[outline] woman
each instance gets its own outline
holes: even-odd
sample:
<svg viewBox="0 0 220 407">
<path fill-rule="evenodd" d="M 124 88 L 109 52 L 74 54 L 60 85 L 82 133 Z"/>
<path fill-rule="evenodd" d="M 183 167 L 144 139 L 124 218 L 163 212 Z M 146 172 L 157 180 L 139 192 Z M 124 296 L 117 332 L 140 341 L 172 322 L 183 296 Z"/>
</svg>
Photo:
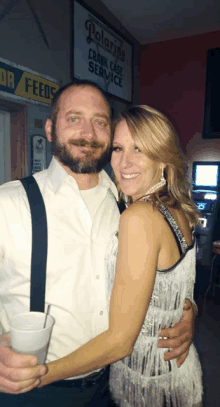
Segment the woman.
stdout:
<svg viewBox="0 0 220 407">
<path fill-rule="evenodd" d="M 122 114 L 116 124 L 111 162 L 120 194 L 126 197 L 128 207 L 121 215 L 118 234 L 113 236 L 106 257 L 108 277 L 109 307 L 109 328 L 105 331 L 85 344 L 68 356 L 48 364 L 48 373 L 42 379 L 42 385 L 58 380 L 92 371 L 112 363 L 110 385 L 115 402 L 122 407 L 190 407 L 199 405 L 202 393 L 200 364 L 194 346 L 191 345 L 189 353 L 184 363 L 178 368 L 176 360 L 164 361 L 164 355 L 167 349 L 157 347 L 160 329 L 175 325 L 181 318 L 183 311 L 183 303 L 186 297 L 193 302 L 193 288 L 195 277 L 195 246 L 192 230 L 196 223 L 198 217 L 196 209 L 191 200 L 185 182 L 185 168 L 176 142 L 174 128 L 163 115 L 151 108 L 142 106 L 130 108 Z"/>
<path fill-rule="evenodd" d="M 130 315 L 130 324 L 127 335 L 136 339 L 131 355 L 111 365 L 110 387 L 116 402 L 119 406 L 176 406 L 191 406 L 200 405 L 202 392 L 201 377 L 201 368 L 195 348 L 191 344 L 189 356 L 179 369 L 175 361 L 164 362 L 164 350 L 157 347 L 158 335 L 161 328 L 174 325 L 181 317 L 184 299 L 189 298 L 192 302 L 195 277 L 195 245 L 193 231 L 198 219 L 197 211 L 189 195 L 189 189 L 185 180 L 186 171 L 177 142 L 174 129 L 168 119 L 156 110 L 146 106 L 139 106 L 130 108 L 120 116 L 115 129 L 111 163 L 120 194 L 126 199 L 128 206 L 120 218 L 118 251 L 115 280 L 114 279 L 115 256 L 117 249 L 117 243 L 114 237 L 108 255 L 109 293 L 113 292 L 111 299 L 122 313 Z M 116 288 L 118 299 L 115 298 Z M 118 287 L 121 287 L 120 296 Z"/>
</svg>

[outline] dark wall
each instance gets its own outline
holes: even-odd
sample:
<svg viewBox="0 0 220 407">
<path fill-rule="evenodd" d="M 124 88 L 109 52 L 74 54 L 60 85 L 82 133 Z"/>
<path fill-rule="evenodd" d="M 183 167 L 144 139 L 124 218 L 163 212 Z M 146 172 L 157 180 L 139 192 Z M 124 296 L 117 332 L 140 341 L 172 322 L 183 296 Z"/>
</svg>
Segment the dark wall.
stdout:
<svg viewBox="0 0 220 407">
<path fill-rule="evenodd" d="M 151 44 L 142 48 L 141 55 L 140 81 L 141 85 L 140 96 L 141 104 L 147 104 L 156 108 L 166 114 L 171 120 L 175 126 L 179 134 L 181 144 L 188 157 L 189 161 L 211 159 L 220 160 L 220 139 L 207 140 L 203 140 L 201 136 L 202 131 L 206 80 L 206 56 L 207 50 L 211 48 L 220 47 L 220 31 L 216 32 Z"/>
</svg>

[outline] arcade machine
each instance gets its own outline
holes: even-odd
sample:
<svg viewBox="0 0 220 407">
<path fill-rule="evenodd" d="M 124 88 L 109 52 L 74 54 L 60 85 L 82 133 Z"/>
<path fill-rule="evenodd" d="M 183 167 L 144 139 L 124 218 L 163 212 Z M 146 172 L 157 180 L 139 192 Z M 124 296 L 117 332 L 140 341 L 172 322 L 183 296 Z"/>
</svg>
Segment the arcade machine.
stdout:
<svg viewBox="0 0 220 407">
<path fill-rule="evenodd" d="M 214 240 L 220 240 L 220 225 L 216 230 L 216 221 L 219 204 L 220 180 L 220 162 L 212 161 L 197 161 L 193 163 L 193 170 L 192 179 L 193 183 L 192 188 L 192 198 L 201 214 L 200 219 L 200 225 L 197 226 L 195 231 L 198 245 L 197 254 L 197 259 L 202 266 L 210 266 L 212 257 L 212 244 Z M 215 239 L 212 238 L 215 234 Z"/>
</svg>

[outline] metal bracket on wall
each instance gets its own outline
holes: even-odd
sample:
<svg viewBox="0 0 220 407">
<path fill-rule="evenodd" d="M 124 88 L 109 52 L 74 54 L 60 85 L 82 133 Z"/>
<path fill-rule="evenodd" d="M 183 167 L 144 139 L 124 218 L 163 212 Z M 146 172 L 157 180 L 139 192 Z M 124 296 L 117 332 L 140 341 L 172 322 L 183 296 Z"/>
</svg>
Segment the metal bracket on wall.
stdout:
<svg viewBox="0 0 220 407">
<path fill-rule="evenodd" d="M 32 5 L 30 0 L 26 0 L 27 3 L 33 15 L 38 28 L 43 39 L 49 50 L 50 48 L 50 47 L 45 34 L 43 28 L 37 15 Z M 3 11 L 0 15 L 0 23 L 4 18 L 11 10 L 15 5 L 21 2 L 21 0 L 10 0 L 8 4 L 5 7 Z"/>
</svg>

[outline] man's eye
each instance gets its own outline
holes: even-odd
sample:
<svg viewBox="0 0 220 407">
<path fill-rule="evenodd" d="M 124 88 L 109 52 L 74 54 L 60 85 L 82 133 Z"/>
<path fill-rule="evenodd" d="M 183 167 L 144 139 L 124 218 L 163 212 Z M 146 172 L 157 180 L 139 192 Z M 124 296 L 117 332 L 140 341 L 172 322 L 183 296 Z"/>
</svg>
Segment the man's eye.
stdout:
<svg viewBox="0 0 220 407">
<path fill-rule="evenodd" d="M 97 120 L 95 123 L 100 127 L 106 127 L 107 125 L 107 123 L 105 121 L 101 120 Z"/>
<path fill-rule="evenodd" d="M 70 122 L 74 122 L 75 123 L 76 122 L 78 118 L 74 117 L 70 117 L 69 120 Z"/>
</svg>

